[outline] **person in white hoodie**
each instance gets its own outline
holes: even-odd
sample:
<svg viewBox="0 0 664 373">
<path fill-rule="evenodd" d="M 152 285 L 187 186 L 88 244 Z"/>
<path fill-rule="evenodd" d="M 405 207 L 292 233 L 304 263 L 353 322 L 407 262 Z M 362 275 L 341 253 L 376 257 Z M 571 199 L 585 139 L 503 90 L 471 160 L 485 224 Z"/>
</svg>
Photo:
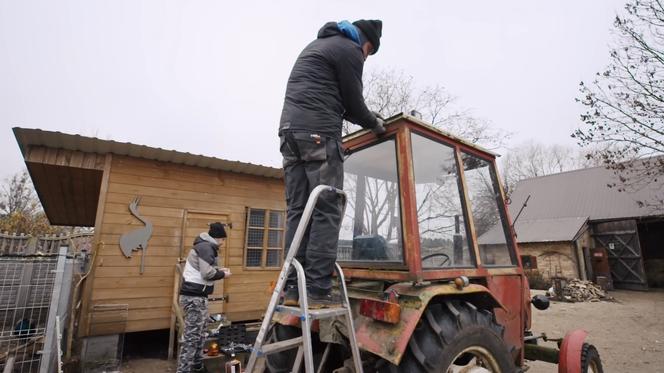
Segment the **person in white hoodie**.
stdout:
<svg viewBox="0 0 664 373">
<path fill-rule="evenodd" d="M 214 281 L 229 277 L 231 273 L 228 268 L 217 268 L 217 260 L 219 253 L 219 249 L 224 243 L 227 236 L 222 222 L 211 223 L 208 232 L 201 233 L 194 241 L 194 245 L 187 258 L 183 274 L 183 281 L 180 289 L 179 304 L 184 313 L 185 325 L 179 351 L 177 373 L 206 372 L 202 359 L 202 352 L 204 344 L 205 331 L 208 315 L 208 295 L 214 291 Z"/>
</svg>

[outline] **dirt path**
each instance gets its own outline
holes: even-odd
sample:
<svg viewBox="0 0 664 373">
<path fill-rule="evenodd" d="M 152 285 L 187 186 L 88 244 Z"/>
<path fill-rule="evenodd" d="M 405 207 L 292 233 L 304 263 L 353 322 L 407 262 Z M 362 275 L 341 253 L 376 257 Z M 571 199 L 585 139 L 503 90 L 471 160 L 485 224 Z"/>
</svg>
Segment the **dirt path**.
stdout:
<svg viewBox="0 0 664 373">
<path fill-rule="evenodd" d="M 652 292 L 614 291 L 610 293 L 618 302 L 571 303 L 553 302 L 548 310 L 540 311 L 533 308 L 533 331 L 545 332 L 549 337 L 562 337 L 566 331 L 577 328 L 583 328 L 590 333 L 588 340 L 597 347 L 603 362 L 604 371 L 608 373 L 619 372 L 664 373 L 664 291 Z M 557 368 L 547 363 L 528 363 L 531 367 L 530 372 L 552 373 L 557 372 Z"/>
</svg>

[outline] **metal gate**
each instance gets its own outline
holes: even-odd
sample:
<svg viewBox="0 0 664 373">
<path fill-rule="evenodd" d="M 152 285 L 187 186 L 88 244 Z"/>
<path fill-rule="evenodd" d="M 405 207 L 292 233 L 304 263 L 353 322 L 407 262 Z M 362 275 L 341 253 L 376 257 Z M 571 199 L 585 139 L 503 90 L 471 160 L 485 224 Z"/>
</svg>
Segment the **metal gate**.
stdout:
<svg viewBox="0 0 664 373">
<path fill-rule="evenodd" d="M 636 221 L 632 220 L 625 220 L 623 221 L 597 223 L 593 225 L 593 235 L 597 247 L 604 247 L 607 251 L 611 274 L 615 288 L 641 290 L 646 290 L 648 287 L 643 262 Z"/>
</svg>

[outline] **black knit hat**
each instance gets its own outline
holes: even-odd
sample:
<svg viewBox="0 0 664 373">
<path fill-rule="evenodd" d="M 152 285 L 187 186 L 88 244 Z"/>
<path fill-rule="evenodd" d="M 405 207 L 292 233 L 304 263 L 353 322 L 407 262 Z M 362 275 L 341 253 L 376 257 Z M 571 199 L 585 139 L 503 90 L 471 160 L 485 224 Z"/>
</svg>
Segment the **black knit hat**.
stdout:
<svg viewBox="0 0 664 373">
<path fill-rule="evenodd" d="M 210 224 L 209 232 L 208 233 L 211 237 L 216 238 L 226 238 L 227 236 L 223 224 L 219 222 L 215 222 Z"/>
<path fill-rule="evenodd" d="M 380 44 L 380 39 L 382 35 L 382 20 L 358 20 L 352 23 L 360 29 L 369 42 L 373 45 L 373 50 L 372 55 L 378 51 Z"/>
</svg>

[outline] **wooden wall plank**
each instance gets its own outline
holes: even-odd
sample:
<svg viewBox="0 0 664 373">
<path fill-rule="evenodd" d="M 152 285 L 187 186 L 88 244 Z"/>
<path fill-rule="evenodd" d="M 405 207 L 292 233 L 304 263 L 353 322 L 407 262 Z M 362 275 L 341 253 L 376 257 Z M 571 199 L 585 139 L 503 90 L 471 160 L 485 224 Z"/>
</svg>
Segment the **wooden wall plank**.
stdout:
<svg viewBox="0 0 664 373">
<path fill-rule="evenodd" d="M 173 284 L 173 276 L 156 276 L 154 277 L 143 277 L 135 278 L 137 277 L 127 278 L 128 277 L 110 278 L 96 282 L 95 289 L 135 288 L 144 288 L 165 287 Z"/>
<path fill-rule="evenodd" d="M 128 299 L 148 297 L 154 297 L 158 294 L 172 294 L 172 285 L 167 287 L 139 288 L 140 289 L 129 288 L 99 289 L 95 289 L 92 295 L 92 300 L 111 299 Z"/>
<path fill-rule="evenodd" d="M 25 161 L 44 164 L 70 167 L 75 168 L 102 170 L 104 169 L 105 158 L 105 154 L 88 153 L 77 151 L 68 150 L 53 148 L 47 148 L 40 146 L 30 146 L 26 152 Z"/>
<path fill-rule="evenodd" d="M 140 251 L 133 253 L 132 257 L 128 258 L 121 256 L 104 256 L 99 263 L 99 267 L 131 267 L 140 266 L 141 257 L 142 255 Z M 177 257 L 167 256 L 156 256 L 146 255 L 144 258 L 144 267 L 165 267 L 172 268 L 177 262 Z M 150 250 L 149 246 L 147 250 Z"/>
<path fill-rule="evenodd" d="M 182 219 L 184 210 L 180 208 L 155 207 L 143 204 L 140 207 L 140 211 L 143 216 L 150 217 L 158 216 L 163 217 L 171 217 L 178 218 Z M 128 203 L 110 203 L 110 202 L 106 204 L 106 213 L 124 214 L 125 215 L 129 213 L 128 207 Z"/>
<path fill-rule="evenodd" d="M 81 300 L 81 308 L 79 320 L 79 328 L 78 333 L 79 337 L 90 335 L 90 324 L 89 313 L 91 306 L 91 296 L 97 271 L 96 264 L 97 255 L 93 254 L 93 259 L 89 273 L 83 285 Z M 104 206 L 106 202 L 108 183 L 112 165 L 112 154 L 106 154 L 104 160 L 103 173 L 97 205 L 95 220 L 95 235 L 92 248 L 94 254 L 104 243 L 100 240 L 101 233 L 99 228 L 103 226 L 103 218 Z"/>
<path fill-rule="evenodd" d="M 241 200 L 237 200 L 231 199 L 222 195 L 224 191 L 220 190 L 218 195 L 206 201 L 198 201 L 159 197 L 145 194 L 141 195 L 141 204 L 147 206 L 159 206 L 169 208 L 212 210 L 226 211 L 230 210 L 235 211 L 244 215 L 244 208 L 250 205 L 256 208 L 264 208 L 276 210 L 286 210 L 285 201 L 283 198 L 274 200 L 253 198 L 249 196 Z M 108 201 L 123 204 L 128 204 L 137 194 L 123 192 L 107 194 Z"/>
<path fill-rule="evenodd" d="M 170 307 L 171 303 L 171 298 L 161 297 L 148 297 L 150 298 L 127 299 L 109 299 L 97 300 L 92 303 L 92 306 L 98 305 L 109 304 L 127 304 L 128 308 L 132 310 L 135 309 L 147 308 L 160 307 Z"/>
<path fill-rule="evenodd" d="M 146 257 L 162 256 L 167 257 L 171 257 L 174 261 L 178 258 L 180 250 L 178 246 L 174 245 L 166 246 L 161 246 L 153 245 L 151 241 L 149 242 Z M 121 250 L 119 245 L 106 245 L 102 248 L 101 248 L 98 255 L 105 257 L 120 257 L 124 258 L 124 255 Z M 141 255 L 135 252 L 134 255 Z"/>
<path fill-rule="evenodd" d="M 169 319 L 153 319 L 151 320 L 138 320 L 125 322 L 107 323 L 99 323 L 92 326 L 90 335 L 100 335 L 144 331 L 166 329 L 169 327 Z"/>
</svg>

